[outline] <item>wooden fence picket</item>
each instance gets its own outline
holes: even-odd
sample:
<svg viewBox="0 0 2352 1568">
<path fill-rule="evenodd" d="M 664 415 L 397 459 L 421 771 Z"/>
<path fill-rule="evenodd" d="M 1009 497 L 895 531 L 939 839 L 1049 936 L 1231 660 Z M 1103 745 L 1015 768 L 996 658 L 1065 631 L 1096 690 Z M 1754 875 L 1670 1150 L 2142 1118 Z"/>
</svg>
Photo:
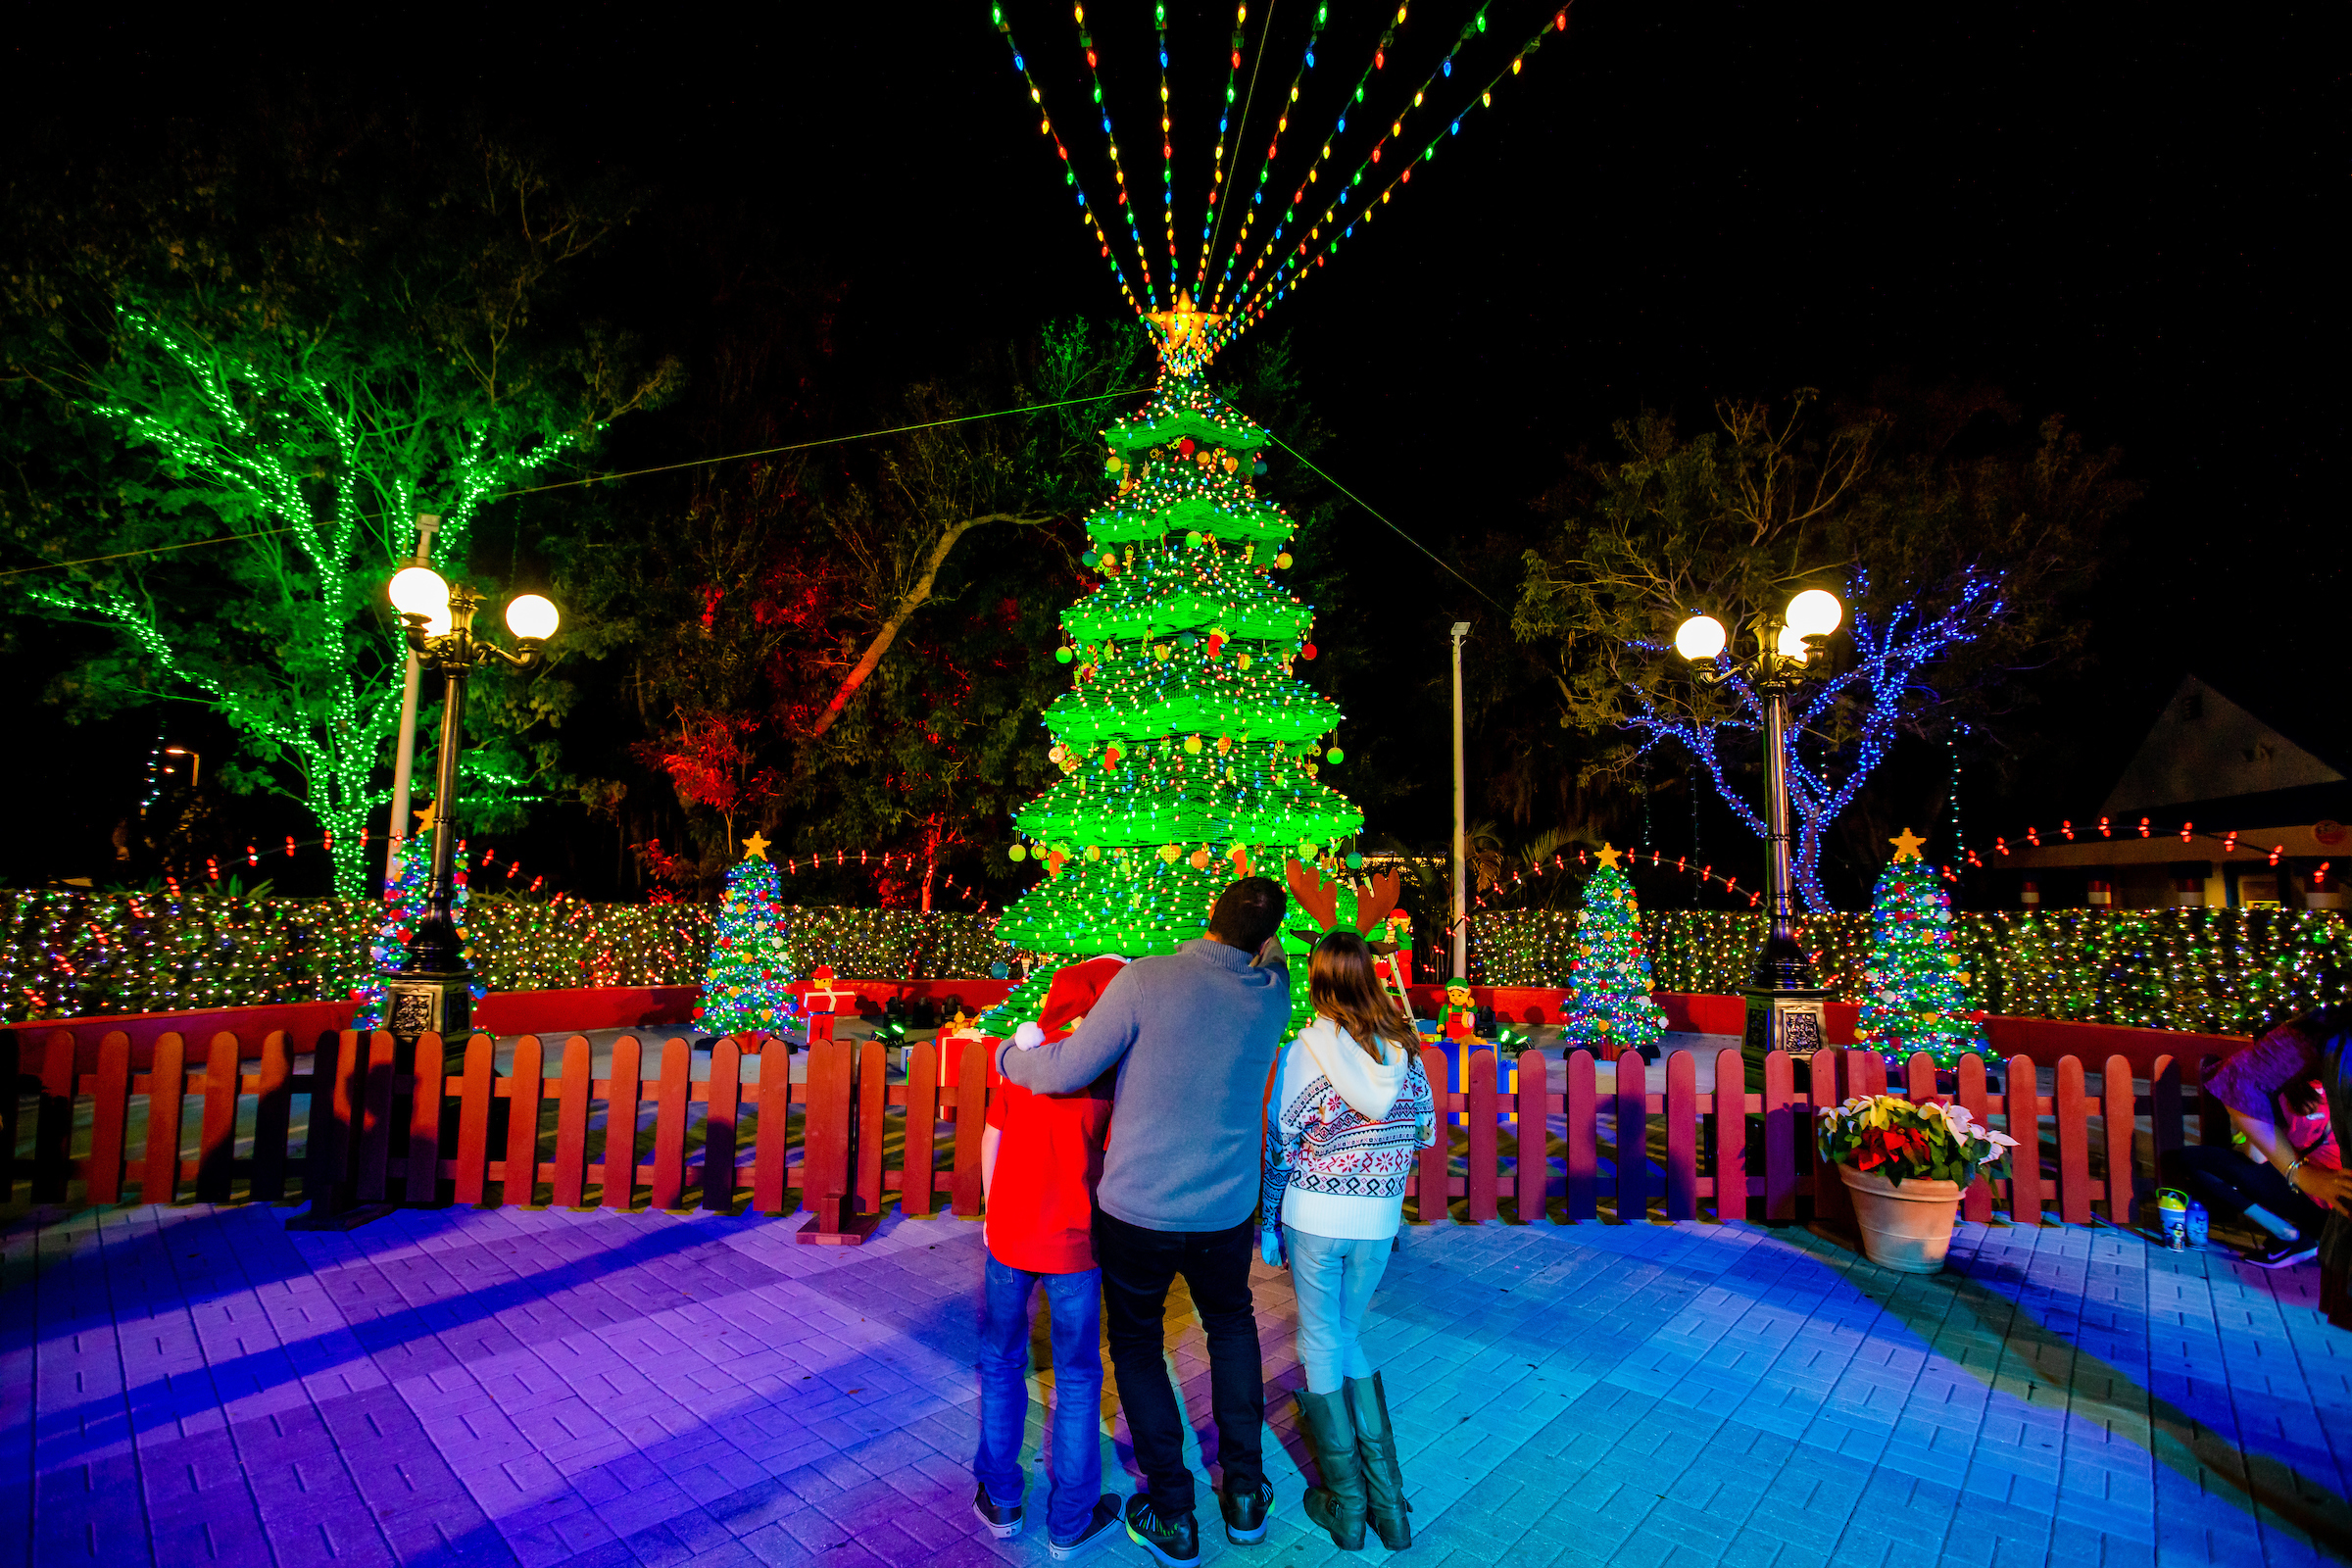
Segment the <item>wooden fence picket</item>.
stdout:
<svg viewBox="0 0 2352 1568">
<path fill-rule="evenodd" d="M 256 1097 L 253 1150 L 249 1193 L 252 1201 L 276 1201 L 284 1197 L 293 1088 L 287 1032 L 280 1030 L 267 1033 L 253 1086 Z M 315 1050 L 313 1083 L 318 1082 L 326 1070 L 326 1053 Z"/>
<path fill-rule="evenodd" d="M 1580 1051 L 1565 1054 L 1564 1108 L 1567 1219 L 1572 1223 L 1597 1218 L 1596 1081 L 1595 1064 L 1592 1054 Z"/>
<path fill-rule="evenodd" d="M 712 1048 L 706 1115 L 701 1207 L 710 1212 L 731 1213 L 737 1182 L 737 1128 L 742 1100 L 741 1068 L 742 1051 L 737 1036 L 729 1035 L 718 1040 Z M 774 1056 L 761 1058 L 782 1064 L 789 1079 L 789 1051 L 778 1041 Z"/>
<path fill-rule="evenodd" d="M 580 1208 L 593 1185 L 605 1209 L 627 1210 L 643 1178 L 651 1208 L 731 1211 L 742 1187 L 762 1215 L 808 1207 L 808 1240 L 849 1244 L 869 1231 L 894 1190 L 905 1216 L 934 1216 L 946 1192 L 955 1214 L 977 1217 L 992 1042 L 979 1039 L 908 1047 L 903 1083 L 890 1084 L 880 1042 L 838 1039 L 820 1014 L 799 1087 L 788 1043 L 767 1044 L 758 1084 L 746 1084 L 742 1041 L 715 1042 L 707 1080 L 696 1082 L 690 1042 L 666 1038 L 652 1080 L 637 1037 L 620 1038 L 604 1080 L 585 1037 L 568 1037 L 552 1086 L 540 1038 L 517 1041 L 511 1077 L 498 1076 L 492 1037 L 470 1034 L 456 1061 L 426 1035 L 408 1073 L 388 1033 L 320 1037 L 303 1072 L 283 1031 L 264 1037 L 255 1058 L 231 1033 L 211 1036 L 198 1064 L 181 1035 L 161 1034 L 143 1070 L 125 1034 L 112 1031 L 85 1052 L 62 1029 L 39 1042 L 40 1099 L 31 1158 L 7 1162 L 9 1197 L 21 1176 L 37 1201 L 121 1202 L 275 1200 L 285 1196 L 293 1099 L 310 1104 L 301 1190 L 319 1218 L 358 1201 L 458 1202 L 530 1206 L 544 1178 L 558 1207 Z M 1471 1223 L 1548 1224 L 1550 1128 L 1563 1128 L 1565 1217 L 1572 1223 L 1598 1217 L 1598 1123 L 1613 1121 L 1617 1220 L 1637 1224 L 1658 1197 L 1666 1221 L 1763 1219 L 1782 1225 L 1809 1215 L 1834 1231 L 1851 1225 L 1850 1202 L 1836 1170 L 1821 1161 L 1811 1131 L 1816 1107 L 1886 1090 L 1890 1066 L 1871 1049 L 1817 1052 L 1801 1091 L 1785 1054 L 1763 1059 L 1761 1093 L 1750 1093 L 1740 1052 L 1716 1053 L 1712 1092 L 1698 1093 L 1697 1057 L 1684 1051 L 1665 1057 L 1663 1093 L 1650 1094 L 1641 1054 L 1623 1053 L 1607 1102 L 1597 1094 L 1595 1054 L 1569 1051 L 1556 1083 L 1541 1053 L 1522 1054 L 1506 1091 L 1493 1051 L 1471 1051 L 1455 1089 L 1444 1052 L 1424 1050 L 1441 1129 L 1464 1131 L 1417 1156 L 1408 1188 L 1420 1224 L 1439 1224 L 1457 1196 Z M 2101 1092 L 2090 1095 L 2084 1059 L 2056 1057 L 2050 1098 L 2039 1095 L 2036 1061 L 2021 1052 L 1999 1064 L 2006 1092 L 1994 1094 L 1984 1059 L 1965 1055 L 1949 1077 L 1922 1053 L 1891 1066 L 1910 1099 L 1950 1098 L 2019 1140 L 2005 1178 L 1980 1178 L 1963 1197 L 1964 1219 L 2033 1224 L 2133 1223 L 2141 1186 L 2136 1118 L 2150 1118 L 2154 1161 L 2182 1145 L 2187 1072 L 2177 1057 L 2158 1057 L 2143 1085 L 2122 1055 L 2103 1057 Z M 651 1164 L 636 1154 L 637 1113 L 653 1101 Z M 590 1123 L 598 1099 L 608 1107 L 602 1157 L 590 1159 Z M 237 1127 L 245 1095 L 255 1099 L 251 1152 L 240 1154 Z M 182 1158 L 181 1126 L 191 1097 L 200 1128 L 192 1157 Z M 553 1159 L 541 1161 L 540 1117 L 555 1099 Z M 1651 1117 L 1662 1117 L 1662 1181 L 1650 1173 Z M 147 1109 L 144 1148 L 128 1148 L 131 1102 Z M 73 1130 L 87 1100 L 88 1154 L 73 1158 Z M 893 1110 L 904 1112 L 903 1154 L 885 1155 Z M 687 1152 L 698 1102 L 704 1127 L 699 1157 Z M 952 1128 L 953 1154 L 934 1147 L 942 1122 Z M 24 1058 L 23 1036 L 0 1041 Z"/>
<path fill-rule="evenodd" d="M 106 1034 L 101 1043 L 93 1090 L 94 1099 L 87 1200 L 94 1205 L 111 1205 L 121 1200 L 130 1081 L 130 1054 L 127 1035 L 119 1031 Z"/>
<path fill-rule="evenodd" d="M 240 1044 L 233 1033 L 218 1032 L 211 1041 L 205 1067 L 198 1155 L 194 1174 L 194 1195 L 199 1201 L 225 1202 L 231 1198 L 237 1109 L 242 1082 L 239 1061 Z"/>
<path fill-rule="evenodd" d="M 2132 1224 L 2135 1179 L 2133 1149 L 2136 1106 L 2133 1078 L 2128 1058 L 2110 1054 L 2102 1070 L 2102 1115 L 2105 1147 L 2103 1196 L 2106 1201 L 2108 1219 L 2118 1227 Z"/>
<path fill-rule="evenodd" d="M 928 1041 L 909 1047 L 903 1100 L 906 1109 L 901 1213 L 926 1219 L 934 1212 L 936 1193 L 934 1162 L 934 1143 L 938 1119 L 939 1047 Z"/>
<path fill-rule="evenodd" d="M 147 1148 L 140 1202 L 148 1204 L 175 1203 L 179 1170 L 179 1145 L 184 1108 L 184 1041 L 179 1033 L 170 1031 L 158 1037 L 149 1075 Z"/>
<path fill-rule="evenodd" d="M 496 1042 L 487 1034 L 475 1033 L 468 1039 L 464 1059 L 455 1170 L 452 1189 L 454 1203 L 478 1207 L 484 1200 L 489 1171 L 490 1129 L 495 1102 L 493 1054 Z"/>
<path fill-rule="evenodd" d="M 1518 1058 L 1517 1073 L 1514 1205 L 1517 1218 L 1523 1224 L 1548 1224 L 1546 1203 L 1549 1186 L 1548 1131 L 1550 1104 L 1548 1059 L 1537 1051 L 1526 1051 Z"/>
<path fill-rule="evenodd" d="M 2009 1182 L 2011 1224 L 2040 1225 L 2043 1200 L 2043 1182 L 2040 1164 L 2039 1117 L 2041 1110 L 2036 1065 L 2030 1056 L 2022 1054 L 2011 1056 L 2005 1066 L 2003 1102 L 2008 1131 L 2018 1144 L 2010 1152 L 2011 1177 Z"/>
<path fill-rule="evenodd" d="M 1469 1054 L 1467 1091 L 1465 1097 L 1468 1126 L 1465 1194 L 1468 1223 L 1481 1225 L 1497 1217 L 1497 1059 L 1494 1051 L 1483 1050 Z"/>
<path fill-rule="evenodd" d="M 1690 1052 L 1678 1051 L 1667 1057 L 1665 1103 L 1667 1155 L 1666 1164 L 1665 1217 L 1671 1222 L 1697 1218 L 1697 1140 L 1698 1127 L 1695 1059 Z"/>
<path fill-rule="evenodd" d="M 663 1044 L 656 1099 L 656 1123 L 649 1210 L 669 1211 L 679 1208 L 685 1187 L 685 1142 L 688 1130 L 691 1060 L 691 1047 L 685 1039 L 672 1037 Z"/>
</svg>

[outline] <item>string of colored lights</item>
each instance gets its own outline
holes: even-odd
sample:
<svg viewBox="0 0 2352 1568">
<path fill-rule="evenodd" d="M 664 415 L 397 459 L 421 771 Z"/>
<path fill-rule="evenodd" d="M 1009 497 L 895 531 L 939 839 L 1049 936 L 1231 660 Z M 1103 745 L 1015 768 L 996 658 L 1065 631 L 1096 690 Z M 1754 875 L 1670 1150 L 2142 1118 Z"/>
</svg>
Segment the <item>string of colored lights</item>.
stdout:
<svg viewBox="0 0 2352 1568">
<path fill-rule="evenodd" d="M 1238 339 L 1303 282 L 1311 254 L 1312 266 L 1320 268 L 1354 231 L 1357 222 L 1367 222 L 1408 183 L 1413 170 L 1433 160 L 1442 138 L 1432 138 L 1375 197 L 1368 195 L 1360 212 L 1339 225 L 1340 204 L 1338 200 L 1274 271 L 1267 274 L 1239 298 L 1211 332 L 1211 353 Z M 1494 90 L 1508 76 L 1519 74 L 1528 57 L 1539 51 L 1551 31 L 1565 32 L 1568 10 L 1564 5 L 1449 122 L 1448 135 L 1458 135 L 1463 122 L 1479 109 L 1492 107 Z M 1352 191 L 1373 161 L 1369 156 L 1342 189 Z M 1431 77 L 1433 82 L 1449 74 L 1452 52 Z M 1338 226 L 1341 230 L 1324 243 L 1321 227 Z M 1401 136 L 1401 119 L 1397 120 L 1391 139 Z"/>
<path fill-rule="evenodd" d="M 1575 852 L 1574 866 L 1570 865 L 1565 852 L 1554 853 L 1549 861 L 1538 861 L 1525 866 L 1506 879 L 1497 879 L 1492 891 L 1494 897 L 1500 897 L 1506 889 L 1515 889 L 1534 878 L 1561 871 L 1574 871 L 1589 876 L 1592 866 L 1592 852 L 1581 848 Z M 1678 875 L 1695 874 L 1701 881 L 1720 885 L 1728 893 L 1737 893 L 1738 878 L 1715 875 L 1709 863 L 1693 873 L 1685 856 L 1669 862 L 1657 850 L 1646 852 L 1649 864 L 1655 867 L 1671 864 Z M 1622 858 L 1629 868 L 1641 864 L 1644 851 L 1625 851 Z M 1748 907 L 1760 907 L 1761 890 L 1750 889 Z M 1472 902 L 1472 908 L 1482 909 L 1488 906 L 1489 895 L 1479 895 Z"/>
<path fill-rule="evenodd" d="M 1232 119 L 1239 72 L 1244 48 L 1248 8 L 1246 0 L 1239 5 L 1231 42 L 1229 74 L 1221 104 L 1212 168 L 1212 180 L 1204 206 L 1200 255 L 1192 294 L 1196 301 L 1203 297 L 1213 239 L 1213 231 L 1223 217 L 1220 202 L 1224 180 L 1223 155 Z M 1259 60 L 1262 65 L 1262 32 Z"/>
<path fill-rule="evenodd" d="M 1385 67 L 1386 54 L 1394 44 L 1397 30 L 1404 24 L 1409 7 L 1399 6 L 1395 20 L 1377 44 L 1372 59 L 1348 97 L 1344 98 L 1335 130 L 1323 140 L 1318 158 L 1313 160 L 1281 218 L 1267 237 L 1259 256 L 1245 276 L 1245 287 L 1256 274 L 1296 218 L 1298 205 L 1304 200 L 1309 187 L 1319 181 L 1319 166 L 1332 156 L 1334 139 L 1346 132 L 1348 105 L 1363 101 L 1366 87 L 1374 74 Z M 1465 27 L 1464 38 L 1485 29 L 1487 5 L 1483 4 L 1471 23 Z M 1220 295 L 1243 252 L 1243 246 L 1237 243 L 1220 287 Z M 1430 84 L 1438 78 L 1434 71 L 1431 77 L 1414 95 L 1411 108 L 1420 108 Z M 1449 74 L 1451 59 L 1450 53 L 1442 68 Z M 1378 162 L 1378 148 L 1376 144 L 1370 162 Z M 1360 181 L 1364 165 L 1359 165 L 1355 178 Z M 1401 133 L 1401 117 L 1395 127 L 1395 133 Z M 1242 241 L 1248 237 L 1246 223 Z M 1236 311 L 1243 308 L 1237 300 Z M 1455 51 L 1461 46 L 1457 40 Z"/>
<path fill-rule="evenodd" d="M 1298 102 L 1306 76 L 1315 64 L 1315 49 L 1328 15 L 1328 5 L 1319 3 L 1314 25 L 1306 44 L 1301 64 L 1294 76 L 1278 118 L 1275 133 L 1270 139 L 1255 184 L 1243 210 L 1243 225 L 1236 242 L 1236 255 L 1246 242 L 1258 206 L 1262 205 L 1265 186 L 1280 146 L 1281 137 L 1289 128 L 1290 107 Z M 1218 285 L 1215 298 L 1220 302 L 1232 270 L 1229 265 Z M 1215 310 L 1217 305 L 1213 302 L 1208 309 Z"/>
<path fill-rule="evenodd" d="M 1172 113 L 1168 80 L 1169 55 L 1166 31 L 1166 4 L 1160 0 L 1154 7 L 1159 72 L 1159 96 L 1163 173 L 1162 207 L 1167 247 L 1171 296 L 1175 291 L 1175 281 L 1180 274 L 1173 205 Z"/>
<path fill-rule="evenodd" d="M 1079 4 L 1072 7 L 1079 33 L 1079 42 L 1086 61 L 1093 89 L 1092 100 L 1106 139 L 1117 187 L 1117 201 L 1125 216 L 1136 251 L 1146 298 L 1153 310 L 1159 308 L 1149 258 L 1124 171 L 1119 145 L 1099 73 L 1099 53 L 1085 23 L 1085 7 Z"/>
<path fill-rule="evenodd" d="M 2243 830 L 2217 831 L 2195 828 L 2193 821 L 2183 820 L 2176 833 L 2184 846 L 2201 838 L 2221 845 L 2225 858 L 2240 853 L 2240 841 L 2249 837 Z M 2085 840 L 2094 829 L 2103 841 L 2117 838 L 2120 829 L 2109 814 L 2101 814 L 2094 825 L 2085 825 L 2082 832 Z M 2135 830 L 2139 839 L 2148 840 L 2156 836 L 2150 816 L 2142 815 L 2135 824 L 2121 824 L 2121 834 L 2127 838 Z M 2029 824 L 2022 836 L 2025 848 L 2037 849 L 2045 847 L 2036 827 Z M 2278 866 L 2285 854 L 2284 844 L 2273 844 L 2267 852 L 2268 865 Z M 2076 826 L 2070 818 L 2061 820 L 2060 834 L 2064 842 L 2077 842 Z M 2006 835 L 1995 835 L 1994 852 L 2002 858 L 2013 854 Z M 1974 850 L 1965 850 L 1970 866 L 1982 869 L 1984 863 Z M 2244 847 L 2253 854 L 2266 854 L 2257 843 L 2248 842 Z M 2324 861 L 2314 881 L 2324 877 L 2329 862 Z M 2176 836 L 2170 829 L 2163 836 Z"/>
<path fill-rule="evenodd" d="M 1073 187 L 1083 220 L 1099 243 L 1102 257 L 1110 268 L 1123 295 L 1140 316 L 1145 307 L 1136 297 L 1116 256 L 1080 180 L 1066 145 L 1053 127 L 1051 116 L 1044 108 L 1042 90 L 1028 68 L 1025 56 L 1012 36 L 1002 3 L 991 3 L 992 20 L 1007 45 L 1015 70 L 1021 74 L 1032 101 L 1040 109 L 1040 132 L 1052 139 L 1063 166 L 1065 183 Z M 1121 203 L 1126 199 L 1122 188 Z"/>
</svg>

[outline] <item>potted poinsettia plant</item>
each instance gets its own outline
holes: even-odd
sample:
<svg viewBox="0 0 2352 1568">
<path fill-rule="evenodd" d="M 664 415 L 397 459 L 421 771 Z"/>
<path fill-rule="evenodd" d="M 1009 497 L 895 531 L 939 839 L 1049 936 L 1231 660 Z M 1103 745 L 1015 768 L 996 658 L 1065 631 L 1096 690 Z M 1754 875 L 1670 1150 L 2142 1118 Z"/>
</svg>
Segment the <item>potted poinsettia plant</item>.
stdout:
<svg viewBox="0 0 2352 1568">
<path fill-rule="evenodd" d="M 1981 1173 L 1988 1174 L 2017 1140 L 1977 1122 L 1965 1105 L 1933 1098 L 1916 1102 L 1891 1094 L 1853 1098 L 1822 1111 L 1816 1131 L 1823 1159 L 1836 1165 L 1852 1198 L 1866 1254 L 1879 1265 L 1909 1273 L 1933 1274 L 1943 1267 L 1960 1197 Z"/>
</svg>

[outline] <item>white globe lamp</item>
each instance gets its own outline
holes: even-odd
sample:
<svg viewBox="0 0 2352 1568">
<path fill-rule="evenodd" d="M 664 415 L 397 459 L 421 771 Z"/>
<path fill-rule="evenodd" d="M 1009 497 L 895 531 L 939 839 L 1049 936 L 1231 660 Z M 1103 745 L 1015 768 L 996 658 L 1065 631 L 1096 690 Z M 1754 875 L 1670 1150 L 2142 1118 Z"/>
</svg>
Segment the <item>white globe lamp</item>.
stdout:
<svg viewBox="0 0 2352 1568">
<path fill-rule="evenodd" d="M 512 600 L 506 608 L 506 622 L 510 632 L 520 641 L 544 641 L 554 635 L 560 623 L 558 609 L 546 597 L 526 593 Z"/>
<path fill-rule="evenodd" d="M 1699 614 L 1688 618 L 1678 629 L 1675 639 L 1676 650 L 1685 659 L 1693 662 L 1702 662 L 1714 659 L 1722 653 L 1727 643 L 1727 634 L 1722 624 L 1711 616 Z"/>
<path fill-rule="evenodd" d="M 1825 635 L 1836 630 L 1842 620 L 1842 606 L 1835 596 L 1825 590 L 1813 589 L 1798 593 L 1789 603 L 1785 617 L 1787 626 L 1800 636 Z"/>
</svg>

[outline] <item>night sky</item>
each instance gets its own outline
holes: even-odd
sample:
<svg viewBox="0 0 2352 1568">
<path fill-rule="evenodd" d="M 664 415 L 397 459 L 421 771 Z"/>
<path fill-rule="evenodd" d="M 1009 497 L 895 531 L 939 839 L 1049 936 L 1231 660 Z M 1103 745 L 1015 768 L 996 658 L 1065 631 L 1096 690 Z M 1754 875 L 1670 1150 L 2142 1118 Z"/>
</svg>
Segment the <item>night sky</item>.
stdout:
<svg viewBox="0 0 2352 1568">
<path fill-rule="evenodd" d="M 2094 447 L 2119 446 L 2145 495 L 2116 537 L 2091 605 L 2096 665 L 2042 698 L 2069 720 L 2005 798 L 1967 803 L 1988 833 L 2032 811 L 2092 810 L 2166 694 L 2192 669 L 2325 758 L 2350 762 L 2331 628 L 2343 593 L 2341 317 L 2340 13 L 2313 8 L 2180 12 L 2113 6 L 1768 7 L 1580 1 L 1569 26 L 1265 327 L 1294 333 L 1309 399 L 1336 435 L 1322 466 L 1439 554 L 1494 528 L 1519 532 L 1571 451 L 1606 452 L 1611 421 L 1655 406 L 1700 428 L 1715 397 L 1864 392 L 1882 374 L 2000 385 L 2034 417 L 2056 411 Z M 248 26 L 95 23 L 11 42 L 7 115 L 89 120 L 94 134 L 134 136 L 161 116 L 232 116 L 298 90 L 490 118 L 656 188 L 608 308 L 656 341 L 711 305 L 663 241 L 714 212 L 758 210 L 788 237 L 780 269 L 842 288 L 837 351 L 875 393 L 1054 317 L 1121 310 L 981 0 L 963 3 L 692 13 L 586 6 L 532 24 L 381 15 L 347 32 L 328 11 Z M 1396 555 L 1378 612 L 1397 656 L 1397 722 L 1426 732 L 1442 770 L 1444 625 L 1468 614 L 1489 646 L 1508 638 L 1496 612 L 1352 511 L 1366 552 Z M 1192 262 L 1232 8 L 1170 6 L 1180 244 Z M 1132 179 L 1158 188 L 1149 7 L 1105 0 L 1090 9 Z M 1067 8 L 1006 0 L 1092 191 L 1110 189 L 1101 139 L 1079 112 L 1084 71 Z M 1327 125 L 1387 13 L 1338 0 L 1289 139 L 1304 143 Z M 1312 0 L 1275 0 L 1251 134 L 1227 167 L 1254 172 L 1266 104 L 1298 66 Z M 1417 82 L 1473 6 L 1417 2 L 1384 85 Z M 1487 70 L 1552 8 L 1494 0 Z M 16 731 L 48 742 L 63 733 L 17 699 Z M 1501 575 L 1480 585 L 1507 604 L 1515 583 Z"/>
</svg>

